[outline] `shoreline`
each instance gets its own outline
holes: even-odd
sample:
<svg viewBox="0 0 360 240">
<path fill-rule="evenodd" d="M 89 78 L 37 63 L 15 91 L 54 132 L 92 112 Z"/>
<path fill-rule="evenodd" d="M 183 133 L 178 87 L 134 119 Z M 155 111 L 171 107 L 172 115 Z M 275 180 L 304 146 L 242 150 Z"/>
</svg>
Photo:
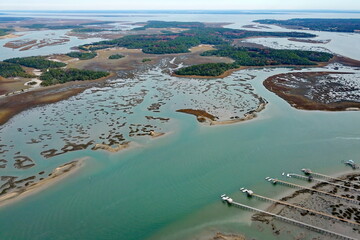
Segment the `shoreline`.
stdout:
<svg viewBox="0 0 360 240">
<path fill-rule="evenodd" d="M 360 220 L 356 217 L 360 210 L 357 204 L 348 202 L 344 202 L 330 196 L 325 195 L 313 194 L 311 190 L 307 189 L 290 189 L 285 194 L 281 194 L 276 197 L 274 197 L 275 201 L 280 201 L 298 206 L 315 212 L 319 212 L 329 216 L 333 216 L 334 219 L 330 219 L 320 215 L 315 215 L 314 213 L 290 207 L 283 204 L 274 202 L 267 206 L 266 211 L 314 225 L 318 227 L 327 229 L 329 226 L 337 232 L 351 236 L 357 233 L 356 232 L 352 225 L 347 225 L 345 221 L 341 221 L 341 219 L 352 222 L 356 222 L 356 224 L 360 225 Z M 345 196 L 352 199 L 359 199 L 358 195 L 360 188 L 356 187 L 357 190 L 349 190 L 347 187 L 351 186 L 351 184 L 359 184 L 360 174 L 360 170 L 347 170 L 328 175 L 329 177 L 345 180 L 349 183 L 345 184 L 333 179 L 328 179 L 319 177 L 319 179 L 330 182 L 328 183 L 314 181 L 301 183 L 300 185 L 318 190 L 327 192 L 341 196 Z M 277 235 L 286 234 L 285 230 L 275 222 L 273 222 L 273 218 L 260 213 L 256 213 L 252 215 L 252 221 L 255 223 L 265 223 L 268 228 L 272 228 L 273 233 Z M 330 183 L 336 183 L 344 187 L 335 186 Z M 333 220 L 338 218 L 338 222 Z"/>
<path fill-rule="evenodd" d="M 141 60 L 148 57 L 153 58 L 149 65 L 154 66 L 159 63 L 161 58 L 166 57 L 172 57 L 185 56 L 186 58 L 187 64 L 198 64 L 205 60 L 210 62 L 227 61 L 226 58 L 206 58 L 199 56 L 202 52 L 213 49 L 211 45 L 205 44 L 201 44 L 190 49 L 190 53 L 161 55 L 155 54 L 146 54 L 137 49 L 116 48 L 111 50 L 127 55 L 122 59 L 107 61 L 107 55 L 110 55 L 112 51 L 108 49 L 96 51 L 99 55 L 94 59 L 78 61 L 67 59 L 69 68 L 89 69 L 102 70 L 111 72 L 109 76 L 95 80 L 69 82 L 62 84 L 38 88 L 30 88 L 29 90 L 19 91 L 14 94 L 7 96 L 0 97 L 0 126 L 6 123 L 13 117 L 21 112 L 37 106 L 55 103 L 64 100 L 81 93 L 85 90 L 99 84 L 103 84 L 107 80 L 116 77 L 118 77 L 117 72 L 121 71 L 119 77 L 132 78 L 135 71 L 144 71 L 144 64 Z M 47 56 L 53 60 L 58 60 L 64 63 L 64 54 L 54 54 Z M 112 69 L 107 69 L 110 65 Z M 103 69 L 104 62 L 106 67 Z M 101 55 L 104 59 L 100 59 Z M 104 61 L 99 61 L 99 59 Z"/>
<path fill-rule="evenodd" d="M 262 99 L 262 102 L 258 105 L 257 109 L 256 109 L 245 114 L 244 113 L 244 117 L 235 119 L 231 119 L 227 120 L 217 121 L 215 116 L 212 115 L 203 110 L 185 109 L 181 109 L 175 111 L 191 115 L 194 115 L 199 123 L 205 123 L 209 125 L 210 126 L 227 125 L 234 124 L 242 122 L 244 122 L 252 120 L 258 117 L 257 113 L 259 113 L 265 109 L 268 103 L 266 100 Z"/>
<path fill-rule="evenodd" d="M 340 99 L 336 101 L 327 103 L 322 102 L 307 98 L 305 94 L 300 91 L 303 89 L 308 89 L 299 85 L 299 86 L 291 88 L 283 84 L 283 78 L 293 79 L 293 77 L 305 78 L 310 80 L 316 77 L 327 76 L 334 74 L 348 75 L 354 73 L 346 72 L 338 72 L 325 71 L 321 72 L 305 72 L 291 73 L 279 74 L 269 77 L 263 81 L 263 85 L 267 90 L 276 94 L 280 98 L 286 101 L 290 106 L 299 110 L 305 110 L 309 111 L 313 110 L 334 112 L 339 111 L 360 111 L 360 103 L 344 99 Z M 291 83 L 291 80 L 288 81 Z"/>
<path fill-rule="evenodd" d="M 107 80 L 116 76 L 115 71 L 110 71 L 110 75 L 106 77 L 95 80 L 81 81 L 77 81 L 41 88 L 30 88 L 30 89 L 15 95 L 7 96 L 0 98 L 0 125 L 5 124 L 14 116 L 25 110 L 27 110 L 37 106 L 55 103 L 69 98 L 83 92 L 83 91 L 96 85 L 97 84 L 103 84 Z M 341 56 L 335 56 L 328 62 L 322 62 L 315 65 L 286 65 L 250 66 L 243 66 L 239 68 L 227 70 L 222 74 L 218 76 L 207 76 L 185 75 L 177 75 L 172 72 L 171 76 L 182 78 L 213 79 L 219 79 L 227 77 L 237 71 L 249 69 L 280 68 L 298 68 L 323 67 L 333 63 L 340 63 L 349 66 L 360 66 L 360 61 Z M 255 117 L 245 117 L 245 119 L 237 119 L 220 122 L 214 122 L 213 125 L 229 124 L 251 119 Z M 193 52 L 188 56 L 196 56 L 191 54 L 199 54 L 204 50 L 212 46 L 203 44 L 193 48 L 197 51 Z M 94 60 L 87 60 L 83 62 L 90 61 L 90 65 L 85 68 L 93 67 L 91 63 Z M 349 105 L 346 110 L 352 110 L 355 106 Z M 159 58 L 159 55 L 154 55 L 155 60 Z M 123 70 L 125 74 L 130 68 Z M 168 55 L 171 56 L 179 56 L 179 54 Z M 128 52 L 132 50 L 124 49 Z M 195 60 L 194 64 L 198 64 Z M 124 58 L 119 60 L 123 61 Z"/>
<path fill-rule="evenodd" d="M 326 44 L 330 42 L 332 41 L 330 39 L 324 40 L 318 40 L 306 39 L 292 38 L 288 38 L 289 41 L 298 42 L 306 43 L 317 44 Z"/>
<path fill-rule="evenodd" d="M 180 78 L 186 78 L 205 79 L 222 79 L 231 75 L 235 72 L 242 70 L 253 69 L 273 68 L 295 68 L 293 69 L 300 68 L 307 68 L 312 67 L 310 68 L 322 67 L 326 66 L 332 63 L 334 63 L 333 60 L 335 57 L 328 62 L 321 62 L 316 65 L 275 65 L 255 66 L 242 66 L 238 68 L 228 70 L 221 74 L 217 76 L 208 76 L 188 75 L 178 75 L 174 73 L 171 74 L 172 76 Z"/>
<path fill-rule="evenodd" d="M 78 171 L 78 170 L 84 166 L 84 162 L 88 157 L 83 157 L 60 166 L 56 168 L 50 173 L 48 177 L 44 179 L 27 186 L 22 187 L 18 190 L 7 193 L 0 195 L 0 208 L 4 206 L 21 200 L 31 195 L 39 192 L 46 189 L 54 184 L 55 184 Z"/>
<path fill-rule="evenodd" d="M 120 151 L 134 147 L 132 142 L 124 142 L 124 143 L 112 145 L 102 144 L 95 144 L 92 148 L 92 150 L 96 151 L 97 150 L 102 150 L 106 151 L 110 153 L 116 153 Z"/>
<path fill-rule="evenodd" d="M 15 38 L 23 36 L 24 35 L 17 35 L 13 33 L 11 33 L 6 35 L 0 36 L 0 39 L 8 39 Z"/>
<path fill-rule="evenodd" d="M 3 125 L 8 122 L 11 118 L 20 113 L 26 110 L 43 105 L 54 103 L 64 100 L 77 95 L 89 88 L 102 84 L 107 80 L 117 75 L 112 71 L 109 76 L 95 80 L 79 81 L 68 82 L 63 84 L 59 84 L 51 86 L 39 88 L 31 88 L 23 93 L 12 95 L 6 97 L 0 98 L 0 125 Z"/>
<path fill-rule="evenodd" d="M 254 66 L 242 66 L 238 68 L 232 69 L 230 69 L 221 74 L 217 76 L 209 76 L 187 75 L 178 75 L 174 73 L 171 74 L 172 76 L 182 78 L 187 78 L 208 79 L 222 79 L 229 76 L 235 72 L 237 71 L 251 69 L 275 68 L 295 68 L 293 69 L 302 68 L 319 68 L 327 66 L 331 64 L 336 63 L 342 64 L 346 66 L 356 67 L 360 67 L 360 61 L 339 55 L 334 55 L 334 57 L 327 62 L 320 62 L 315 65 L 276 65 Z"/>
</svg>

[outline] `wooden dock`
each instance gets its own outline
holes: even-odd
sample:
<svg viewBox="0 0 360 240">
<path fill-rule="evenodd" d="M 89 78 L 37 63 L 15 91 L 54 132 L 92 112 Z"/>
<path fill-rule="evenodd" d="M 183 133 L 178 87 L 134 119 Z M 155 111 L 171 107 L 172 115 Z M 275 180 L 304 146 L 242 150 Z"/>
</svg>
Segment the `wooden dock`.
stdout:
<svg viewBox="0 0 360 240">
<path fill-rule="evenodd" d="M 318 233 L 326 235 L 335 237 L 339 239 L 352 240 L 357 240 L 354 238 L 350 237 L 328 230 L 319 227 L 313 226 L 303 222 L 292 219 L 279 215 L 272 213 L 259 209 L 252 207 L 236 202 L 231 199 L 231 201 L 227 201 L 229 205 L 236 206 L 236 207 L 255 212 L 264 214 L 272 217 L 279 220 L 299 226 L 310 230 Z"/>
<path fill-rule="evenodd" d="M 360 202 L 354 199 L 349 198 L 338 195 L 320 190 L 315 189 L 308 187 L 303 186 L 288 182 L 277 179 L 272 179 L 271 183 L 272 182 L 274 184 L 278 183 L 283 185 L 295 188 L 303 189 L 318 193 L 324 195 L 328 196 L 349 202 L 359 205 L 360 205 Z"/>
<path fill-rule="evenodd" d="M 360 188 L 360 185 L 358 184 L 351 183 L 350 181 L 347 181 L 339 178 L 333 177 L 319 173 L 313 172 L 312 171 L 310 175 L 319 177 L 327 179 L 332 179 L 330 180 L 338 181 L 342 182 L 346 184 L 351 184 L 352 186 L 356 186 Z"/>
<path fill-rule="evenodd" d="M 341 188 L 346 189 L 352 190 L 353 191 L 360 192 L 360 189 L 355 189 L 357 188 L 350 187 L 343 185 L 338 184 L 324 180 L 316 178 L 312 177 L 314 178 L 311 178 L 311 181 L 315 181 L 320 183 L 324 183 Z M 302 180 L 309 181 L 309 177 L 306 177 L 298 174 L 292 173 L 290 173 L 285 175 L 289 175 L 291 177 L 293 177 Z"/>
<path fill-rule="evenodd" d="M 250 196 L 257 198 L 261 200 L 270 202 L 282 205 L 300 210 L 315 214 L 320 216 L 325 217 L 329 219 L 347 223 L 352 225 L 358 227 L 360 226 L 360 224 L 354 221 L 349 220 L 347 219 L 343 219 L 326 213 L 317 211 L 303 207 L 293 204 L 287 202 L 269 198 L 264 196 L 262 196 L 254 193 Z"/>
</svg>

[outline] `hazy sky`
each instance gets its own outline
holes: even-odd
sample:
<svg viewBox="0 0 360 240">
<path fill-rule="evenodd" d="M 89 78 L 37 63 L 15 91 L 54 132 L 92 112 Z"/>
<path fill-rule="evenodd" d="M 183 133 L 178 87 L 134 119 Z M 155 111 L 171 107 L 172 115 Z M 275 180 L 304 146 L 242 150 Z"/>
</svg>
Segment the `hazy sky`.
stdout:
<svg viewBox="0 0 360 240">
<path fill-rule="evenodd" d="M 360 10 L 360 0 L 100 0 L 30 0 L 1 0 L 0 5 L 0 10 L 85 10 L 159 10 L 163 9 L 196 10 L 244 10 L 267 9 L 321 9 L 344 10 Z"/>
</svg>

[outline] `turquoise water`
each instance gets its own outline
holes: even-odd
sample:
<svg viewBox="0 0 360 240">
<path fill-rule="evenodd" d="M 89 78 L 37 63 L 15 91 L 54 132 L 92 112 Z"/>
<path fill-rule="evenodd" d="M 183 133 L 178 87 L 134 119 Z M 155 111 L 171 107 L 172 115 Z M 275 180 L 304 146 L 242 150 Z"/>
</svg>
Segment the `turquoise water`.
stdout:
<svg viewBox="0 0 360 240">
<path fill-rule="evenodd" d="M 256 226 L 250 224 L 250 214 L 235 208 L 230 208 L 220 202 L 219 196 L 224 193 L 231 195 L 234 199 L 263 208 L 267 205 L 243 198 L 238 189 L 245 186 L 263 195 L 276 198 L 290 189 L 279 187 L 273 187 L 263 180 L 265 176 L 279 177 L 282 171 L 296 172 L 305 167 L 327 174 L 349 170 L 339 162 L 348 159 L 356 160 L 360 153 L 360 116 L 358 112 L 339 112 L 301 111 L 291 108 L 286 102 L 264 88 L 261 83 L 269 76 L 288 71 L 290 69 L 277 69 L 275 70 L 250 70 L 238 73 L 254 75 L 255 78 L 246 82 L 254 88 L 254 92 L 269 101 L 266 109 L 253 121 L 232 125 L 211 127 L 200 125 L 193 116 L 173 112 L 176 105 L 183 100 L 179 95 L 175 95 L 162 110 L 159 115 L 172 118 L 170 122 L 162 126 L 171 133 L 159 139 L 133 139 L 139 141 L 139 147 L 115 154 L 86 150 L 71 152 L 48 159 L 43 159 L 32 145 L 15 146 L 38 160 L 32 174 L 43 168 L 49 171 L 59 165 L 81 157 L 88 156 L 84 167 L 70 177 L 40 192 L 10 205 L 0 208 L 0 239 L 128 239 L 201 239 L 220 231 L 245 234 L 260 239 L 279 239 L 267 230 L 259 231 Z M 17 116 L 5 126 L 6 134 L 0 137 L 9 141 L 23 141 L 18 134 L 11 135 L 17 125 L 40 124 L 44 121 L 38 118 L 41 112 L 51 115 L 70 105 L 68 114 L 65 119 L 70 120 L 74 103 L 88 100 L 92 98 L 97 99 L 98 95 L 86 92 L 81 96 L 60 103 L 34 109 Z M 135 115 L 129 116 L 130 121 L 143 122 L 143 106 L 152 103 L 151 92 L 144 99 L 143 103 L 134 108 Z M 152 71 L 151 76 L 127 91 L 138 93 L 143 88 L 150 88 L 154 86 L 151 78 L 161 78 Z M 17 169 L 0 170 L 2 174 L 25 174 Z M 100 124 L 89 131 L 95 136 L 103 130 Z M 102 94 L 109 96 L 116 90 L 121 97 L 121 87 Z M 89 112 L 84 114 L 81 121 L 86 122 L 86 116 L 93 118 Z M 94 101 L 93 105 L 97 109 L 103 108 L 99 102 Z M 61 144 L 59 139 L 51 143 L 55 145 Z M 290 228 L 296 233 L 300 229 Z"/>
<path fill-rule="evenodd" d="M 258 71 L 260 76 L 252 81 L 256 91 L 270 102 L 267 108 L 256 120 L 236 125 L 209 127 L 199 125 L 192 116 L 173 114 L 178 123 L 178 130 L 166 137 L 153 141 L 140 148 L 112 155 L 107 153 L 87 151 L 74 152 L 63 155 L 62 160 L 69 160 L 86 155 L 91 157 L 79 172 L 44 191 L 1 209 L 0 235 L 2 239 L 144 239 L 156 234 L 156 239 L 183 239 L 204 230 L 196 228 L 202 225 L 239 232 L 249 232 L 247 221 L 241 210 L 225 207 L 219 200 L 219 195 L 225 192 L 240 200 L 237 189 L 244 186 L 257 190 L 265 195 L 273 197 L 285 190 L 272 188 L 262 179 L 266 176 L 279 176 L 282 171 L 291 171 L 298 172 L 300 168 L 306 167 L 326 173 L 331 173 L 347 169 L 339 163 L 344 159 L 355 159 L 360 153 L 360 129 L 356 127 L 360 119 L 358 112 L 331 113 L 300 111 L 293 109 L 285 102 L 263 88 L 261 84 L 263 72 Z"/>
</svg>

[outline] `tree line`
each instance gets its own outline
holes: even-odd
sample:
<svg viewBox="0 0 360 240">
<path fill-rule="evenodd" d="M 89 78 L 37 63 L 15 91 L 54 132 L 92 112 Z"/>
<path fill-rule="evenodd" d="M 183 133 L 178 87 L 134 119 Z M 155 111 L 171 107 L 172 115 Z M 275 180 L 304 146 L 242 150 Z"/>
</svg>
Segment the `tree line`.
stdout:
<svg viewBox="0 0 360 240">
<path fill-rule="evenodd" d="M 89 51 L 114 47 L 123 47 L 131 49 L 142 49 L 143 53 L 156 54 L 184 53 L 189 52 L 189 48 L 202 44 L 209 44 L 216 45 L 231 44 L 234 39 L 241 39 L 251 37 L 262 37 L 266 36 L 271 37 L 286 37 L 305 38 L 316 37 L 312 34 L 299 32 L 265 32 L 241 30 L 237 29 L 207 27 L 203 24 L 195 22 L 187 22 L 183 23 L 179 22 L 171 22 L 151 21 L 144 27 L 183 27 L 187 26 L 191 29 L 178 33 L 173 33 L 155 34 L 151 35 L 147 34 L 129 35 L 116 39 L 97 42 L 80 46 L 79 49 Z"/>
<path fill-rule="evenodd" d="M 97 53 L 95 52 L 71 52 L 67 54 L 66 55 L 73 58 L 79 58 L 81 60 L 86 60 L 91 59 L 97 56 Z"/>
<path fill-rule="evenodd" d="M 56 84 L 60 84 L 65 83 L 71 81 L 76 81 L 93 80 L 108 76 L 110 74 L 107 72 L 100 71 L 84 70 L 83 70 L 71 68 L 69 69 L 49 69 L 40 76 L 40 80 L 42 80 L 41 86 L 48 86 Z"/>
<path fill-rule="evenodd" d="M 332 54 L 321 52 L 294 50 L 261 49 L 255 48 L 242 48 L 225 45 L 216 50 L 207 51 L 201 54 L 202 56 L 206 56 L 229 57 L 236 61 L 230 64 L 224 63 L 212 63 L 196 65 L 182 68 L 174 72 L 178 75 L 188 75 L 211 76 L 218 76 L 228 70 L 238 68 L 242 66 L 263 66 L 286 65 L 304 65 L 308 66 L 315 65 L 319 62 L 328 62 L 333 56 Z"/>
<path fill-rule="evenodd" d="M 17 64 L 27 67 L 29 67 L 39 69 L 55 68 L 64 67 L 66 66 L 66 64 L 61 62 L 57 62 L 45 59 L 45 57 L 38 56 L 34 56 L 32 57 L 25 57 L 13 58 L 5 60 L 3 61 L 5 62 Z"/>
</svg>

